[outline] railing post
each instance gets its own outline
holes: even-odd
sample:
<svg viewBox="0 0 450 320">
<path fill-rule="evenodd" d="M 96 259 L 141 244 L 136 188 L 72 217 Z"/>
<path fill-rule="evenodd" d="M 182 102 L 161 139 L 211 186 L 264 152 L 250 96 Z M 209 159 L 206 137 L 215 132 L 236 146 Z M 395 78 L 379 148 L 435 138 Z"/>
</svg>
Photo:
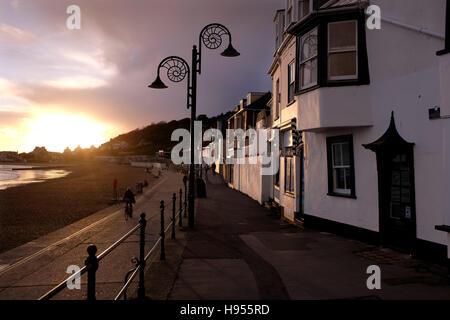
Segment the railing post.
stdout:
<svg viewBox="0 0 450 320">
<path fill-rule="evenodd" d="M 185 192 L 184 193 L 185 196 L 184 201 L 184 218 L 188 217 L 187 216 L 187 181 L 188 179 L 186 175 L 183 178 L 184 188 Z"/>
<path fill-rule="evenodd" d="M 182 190 L 180 187 L 179 192 L 179 228 L 182 228 L 183 224 L 182 223 L 182 214 L 183 210 L 182 205 Z"/>
<path fill-rule="evenodd" d="M 138 296 L 139 300 L 145 298 L 145 290 L 144 277 L 146 261 L 145 260 L 145 235 L 146 223 L 147 225 L 146 218 L 145 220 L 146 215 L 145 213 L 141 213 L 139 222 L 140 226 L 140 255 L 139 262 L 140 266 L 139 275 Z"/>
<path fill-rule="evenodd" d="M 171 238 L 174 239 L 175 239 L 175 233 L 176 215 L 176 193 L 173 193 L 172 202 L 172 229 Z"/>
<path fill-rule="evenodd" d="M 160 203 L 161 215 L 161 234 L 160 232 L 161 240 L 161 247 L 160 260 L 165 260 L 165 242 L 164 244 L 165 239 L 164 222 L 164 211 L 165 207 L 164 202 L 162 199 Z"/>
<path fill-rule="evenodd" d="M 96 300 L 96 272 L 98 268 L 98 260 L 96 256 L 97 251 L 97 247 L 95 245 L 91 244 L 92 245 L 89 245 L 87 249 L 88 255 L 87 259 L 85 261 L 85 265 L 87 268 L 88 277 L 87 294 L 87 300 Z"/>
</svg>

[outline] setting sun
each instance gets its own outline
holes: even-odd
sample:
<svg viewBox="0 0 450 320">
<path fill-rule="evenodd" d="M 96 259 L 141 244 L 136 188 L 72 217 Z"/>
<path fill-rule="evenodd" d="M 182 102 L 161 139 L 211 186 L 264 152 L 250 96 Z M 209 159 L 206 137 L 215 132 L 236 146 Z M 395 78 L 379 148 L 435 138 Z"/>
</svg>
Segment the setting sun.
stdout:
<svg viewBox="0 0 450 320">
<path fill-rule="evenodd" d="M 61 152 L 67 147 L 73 149 L 80 145 L 83 149 L 92 146 L 90 145 L 98 146 L 108 140 L 106 133 L 107 129 L 105 125 L 83 117 L 66 114 L 43 114 L 32 120 L 28 124 L 28 133 L 26 139 L 26 145 L 31 149 L 35 146 L 45 146 L 48 150 Z"/>
</svg>

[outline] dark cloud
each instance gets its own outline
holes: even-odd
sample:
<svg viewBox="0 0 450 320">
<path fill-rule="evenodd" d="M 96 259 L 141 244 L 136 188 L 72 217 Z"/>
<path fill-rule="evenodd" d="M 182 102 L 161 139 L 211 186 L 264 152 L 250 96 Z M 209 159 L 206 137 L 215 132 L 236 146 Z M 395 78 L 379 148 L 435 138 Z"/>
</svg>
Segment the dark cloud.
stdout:
<svg viewBox="0 0 450 320">
<path fill-rule="evenodd" d="M 110 79 L 107 86 L 94 89 L 59 89 L 36 84 L 23 85 L 22 94 L 32 102 L 43 104 L 62 105 L 71 112 L 90 113 L 102 120 L 114 123 L 122 123 L 124 128 L 132 129 L 155 121 L 183 118 L 190 115 L 186 106 L 186 85 L 169 83 L 170 89 L 159 91 L 148 89 L 147 85 L 154 80 L 158 63 L 168 55 L 180 55 L 190 62 L 192 45 L 198 43 L 198 35 L 203 26 L 212 22 L 224 23 L 230 30 L 233 37 L 233 45 L 240 51 L 241 56 L 233 59 L 221 57 L 219 51 L 203 50 L 202 73 L 199 77 L 198 112 L 210 115 L 228 111 L 249 91 L 266 91 L 271 89 L 270 77 L 266 73 L 272 60 L 274 37 L 272 21 L 275 11 L 284 5 L 284 0 L 185 0 L 133 0 L 129 1 L 115 0 L 76 0 L 82 11 L 82 31 L 69 31 L 65 29 L 66 9 L 73 1 L 40 0 L 21 2 L 22 13 L 15 11 L 16 18 L 21 16 L 27 31 L 33 30 L 41 42 L 51 41 L 53 35 L 61 40 L 61 47 L 73 45 L 80 48 L 90 39 L 101 52 L 101 61 L 106 65 L 115 67 L 118 73 Z"/>
</svg>

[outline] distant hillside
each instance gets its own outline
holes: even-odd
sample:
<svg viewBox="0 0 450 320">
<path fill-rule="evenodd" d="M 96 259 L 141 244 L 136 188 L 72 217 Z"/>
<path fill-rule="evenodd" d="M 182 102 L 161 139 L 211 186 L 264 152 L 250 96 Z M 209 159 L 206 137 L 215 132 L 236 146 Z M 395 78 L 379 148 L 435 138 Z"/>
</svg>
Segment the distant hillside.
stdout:
<svg viewBox="0 0 450 320">
<path fill-rule="evenodd" d="M 172 132 L 177 129 L 182 128 L 189 130 L 190 126 L 190 118 L 185 118 L 180 120 L 173 120 L 169 122 L 161 122 L 144 127 L 140 129 L 136 129 L 132 131 L 118 136 L 112 139 L 98 148 L 98 154 L 105 155 L 153 155 L 160 150 L 170 150 L 178 142 L 172 142 L 171 139 Z M 197 117 L 197 120 L 201 120 L 204 129 L 212 127 L 215 127 L 218 117 L 225 116 L 222 114 L 215 117 L 209 118 L 205 115 L 201 115 Z"/>
</svg>

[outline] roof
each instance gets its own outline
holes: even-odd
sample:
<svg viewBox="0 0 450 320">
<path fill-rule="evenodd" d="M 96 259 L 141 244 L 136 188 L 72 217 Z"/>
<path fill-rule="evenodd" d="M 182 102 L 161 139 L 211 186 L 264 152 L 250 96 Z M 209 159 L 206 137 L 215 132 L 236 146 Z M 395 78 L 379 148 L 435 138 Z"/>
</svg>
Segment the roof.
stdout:
<svg viewBox="0 0 450 320">
<path fill-rule="evenodd" d="M 241 109 L 237 110 L 236 109 L 237 107 L 235 108 L 233 114 L 226 120 L 229 120 L 237 114 L 245 110 L 266 110 L 264 109 L 270 110 L 270 108 L 267 104 L 272 98 L 272 94 L 269 90 L 268 92 L 263 95 L 263 96 L 259 98 L 249 105 L 248 105 Z"/>
<path fill-rule="evenodd" d="M 414 143 L 408 142 L 401 137 L 396 128 L 394 116 L 394 112 L 392 111 L 390 124 L 388 128 L 384 134 L 380 138 L 373 142 L 368 144 L 362 145 L 367 149 L 371 150 L 375 152 L 379 150 L 380 148 L 385 147 L 397 146 L 414 145 Z"/>
<path fill-rule="evenodd" d="M 270 100 L 272 97 L 272 95 L 270 91 L 266 93 L 261 97 L 249 105 L 245 106 L 244 109 L 261 109 L 269 108 L 267 105 Z"/>
</svg>

